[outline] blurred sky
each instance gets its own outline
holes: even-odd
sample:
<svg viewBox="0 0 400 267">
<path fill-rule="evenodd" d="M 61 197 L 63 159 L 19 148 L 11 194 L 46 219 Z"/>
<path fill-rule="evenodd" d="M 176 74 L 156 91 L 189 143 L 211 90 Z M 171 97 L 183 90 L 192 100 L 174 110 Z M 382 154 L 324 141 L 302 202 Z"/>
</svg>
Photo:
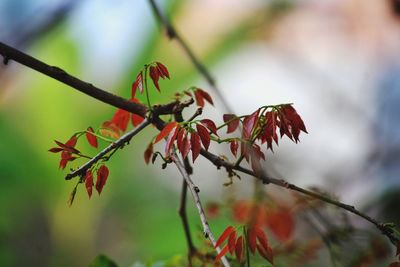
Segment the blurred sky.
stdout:
<svg viewBox="0 0 400 267">
<path fill-rule="evenodd" d="M 227 102 L 239 114 L 250 113 L 261 105 L 292 102 L 305 121 L 309 134 L 301 136 L 299 145 L 283 139 L 274 155 L 268 150 L 266 164 L 273 174 L 306 187 L 316 185 L 326 188 L 344 201 L 362 206 L 372 201 L 387 189 L 398 187 L 399 131 L 399 69 L 400 22 L 392 4 L 398 1 L 354 0 L 245 1 L 235 0 L 184 0 L 178 1 L 159 1 L 193 51 L 209 68 Z M 176 210 L 179 198 L 180 178 L 172 167 L 167 168 L 168 177 L 156 166 L 143 166 L 142 154 L 149 140 L 145 137 L 156 133 L 150 129 L 117 155 L 110 165 L 111 175 L 102 196 L 89 200 L 81 187 L 75 204 L 69 209 L 65 203 L 74 184 L 63 181 L 64 172 L 57 170 L 57 158 L 46 151 L 55 139 L 63 141 L 89 125 L 96 127 L 111 116 L 115 110 L 17 64 L 0 67 L 0 176 L 0 266 L 20 266 L 33 261 L 38 266 L 84 266 L 100 252 L 104 252 L 125 266 L 152 258 L 159 260 L 184 251 L 185 245 Z M 165 63 L 170 69 L 172 81 L 162 82 L 165 94 L 151 94 L 159 102 L 169 101 L 174 92 L 196 85 L 206 90 L 212 90 L 203 77 L 199 75 L 177 43 L 168 39 L 154 18 L 146 0 L 87 1 L 2 0 L 0 4 L 0 41 L 13 45 L 84 80 L 128 98 L 132 81 L 143 64 L 156 60 Z M 226 180 L 225 174 L 218 172 L 204 160 L 198 160 L 200 172 L 195 171 L 194 178 L 207 199 L 219 200 L 227 195 L 229 190 L 221 186 Z M 238 196 L 247 196 L 251 191 L 250 178 L 236 183 L 233 187 Z M 217 105 L 205 110 L 205 115 L 220 121 L 225 109 L 216 98 Z M 181 237 L 179 245 L 162 244 L 157 240 L 170 240 L 177 236 Z M 195 230 L 199 226 L 196 213 L 191 209 L 191 219 Z M 223 220 L 215 223 L 218 230 L 223 226 Z M 212 147 L 217 154 L 228 151 Z"/>
</svg>

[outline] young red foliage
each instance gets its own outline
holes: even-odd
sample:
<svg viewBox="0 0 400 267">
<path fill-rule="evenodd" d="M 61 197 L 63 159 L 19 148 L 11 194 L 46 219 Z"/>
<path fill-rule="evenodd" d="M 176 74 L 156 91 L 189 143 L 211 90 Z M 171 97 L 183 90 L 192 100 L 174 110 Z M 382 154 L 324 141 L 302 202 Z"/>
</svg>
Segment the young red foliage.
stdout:
<svg viewBox="0 0 400 267">
<path fill-rule="evenodd" d="M 93 178 L 91 170 L 90 169 L 86 171 L 85 180 L 85 184 L 86 190 L 88 194 L 90 200 L 92 194 L 93 180 Z"/>
<path fill-rule="evenodd" d="M 232 226 L 228 226 L 223 232 L 218 239 L 215 245 L 215 248 L 219 246 L 228 238 L 231 233 L 235 231 L 234 227 Z"/>
<path fill-rule="evenodd" d="M 118 127 L 122 132 L 125 132 L 129 123 L 130 119 L 130 113 L 127 111 L 122 109 L 118 109 L 114 115 L 111 121 L 114 125 Z"/>
<path fill-rule="evenodd" d="M 205 103 L 206 100 L 209 104 L 214 105 L 213 101 L 210 95 L 205 91 L 199 88 L 196 88 L 194 91 L 195 96 L 196 104 L 201 107 L 204 107 Z"/>
<path fill-rule="evenodd" d="M 179 125 L 177 125 L 174 130 L 172 130 L 168 136 L 165 148 L 165 154 L 168 155 L 170 154 L 170 149 L 171 151 L 174 142 L 177 136 L 181 129 Z"/>
<path fill-rule="evenodd" d="M 202 95 L 201 94 L 198 90 L 196 90 L 194 91 L 195 99 L 197 106 L 204 107 L 205 103 L 205 102 Z"/>
<path fill-rule="evenodd" d="M 273 253 L 272 248 L 268 246 L 266 248 L 261 245 L 263 244 L 257 244 L 257 249 L 260 255 L 267 260 L 272 264 L 273 264 Z"/>
<path fill-rule="evenodd" d="M 150 69 L 150 76 L 153 81 L 154 84 L 157 90 L 160 92 L 160 89 L 158 81 L 161 75 L 161 74 L 156 66 L 150 66 L 149 71 Z"/>
<path fill-rule="evenodd" d="M 243 249 L 244 245 L 244 241 L 243 236 L 241 236 L 237 239 L 235 247 L 235 251 L 236 257 L 238 262 L 242 262 L 243 261 L 244 253 Z"/>
<path fill-rule="evenodd" d="M 200 153 L 201 147 L 201 139 L 198 133 L 196 132 L 192 132 L 191 135 L 190 141 L 191 145 L 192 155 L 192 161 L 194 162 L 196 158 L 197 158 Z"/>
<path fill-rule="evenodd" d="M 140 71 L 135 81 L 132 85 L 132 89 L 131 98 L 135 98 L 136 90 L 139 88 L 140 93 L 142 94 L 143 92 L 143 77 L 142 71 Z"/>
<path fill-rule="evenodd" d="M 86 137 L 88 142 L 91 146 L 96 148 L 98 147 L 98 143 L 97 138 L 93 133 L 94 133 L 94 131 L 92 127 L 88 127 L 86 131 Z"/>
<path fill-rule="evenodd" d="M 218 136 L 217 132 L 217 128 L 215 124 L 212 120 L 208 119 L 204 119 L 200 121 L 203 125 L 207 127 L 212 133 Z"/>
<path fill-rule="evenodd" d="M 244 139 L 249 139 L 251 138 L 251 134 L 256 125 L 258 119 L 259 109 L 258 109 L 250 115 L 246 116 L 244 120 L 243 121 L 243 130 L 242 135 Z"/>
<path fill-rule="evenodd" d="M 145 163 L 148 164 L 153 153 L 153 144 L 154 143 L 150 142 L 145 151 L 144 154 Z"/>
<path fill-rule="evenodd" d="M 204 148 L 208 151 L 208 150 L 210 143 L 210 133 L 208 131 L 204 126 L 200 124 L 196 124 L 196 128 L 199 135 Z"/>
<path fill-rule="evenodd" d="M 183 137 L 182 144 L 182 149 L 181 153 L 184 160 L 187 157 L 191 149 L 191 144 L 190 140 L 188 136 L 188 134 L 187 134 Z"/>
<path fill-rule="evenodd" d="M 276 238 L 281 242 L 286 242 L 292 237 L 294 229 L 294 220 L 293 215 L 289 208 L 283 206 L 268 212 L 266 218 L 266 223 L 265 221 L 266 226 L 270 229 Z"/>
<path fill-rule="evenodd" d="M 96 190 L 97 190 L 99 195 L 100 195 L 105 184 L 107 180 L 109 174 L 109 170 L 108 169 L 105 165 L 101 165 L 99 169 L 98 168 L 97 173 Z"/>
<path fill-rule="evenodd" d="M 249 248 L 253 255 L 254 255 L 255 251 L 256 251 L 257 243 L 257 236 L 254 227 L 251 227 L 247 229 L 248 243 Z"/>
<path fill-rule="evenodd" d="M 178 149 L 182 155 L 183 153 L 184 145 L 183 140 L 186 135 L 186 131 L 183 127 L 178 133 L 176 140 L 177 138 L 177 143 Z"/>
<path fill-rule="evenodd" d="M 163 78 L 167 77 L 166 78 L 170 79 L 170 76 L 168 70 L 162 63 L 158 62 L 156 62 L 156 64 L 160 74 L 161 74 L 161 77 Z"/>
<path fill-rule="evenodd" d="M 231 140 L 230 143 L 230 149 L 233 155 L 236 157 L 237 155 L 238 145 L 239 147 L 237 140 Z"/>
<path fill-rule="evenodd" d="M 173 122 L 168 123 L 160 132 L 157 136 L 154 142 L 155 143 L 159 142 L 161 140 L 167 136 L 172 130 L 172 129 L 176 127 L 177 123 L 178 122 L 173 121 Z"/>
<path fill-rule="evenodd" d="M 232 114 L 225 114 L 224 113 L 223 118 L 224 123 L 227 123 L 227 133 L 231 133 L 235 131 L 238 128 L 240 120 L 239 119 L 236 115 Z"/>
<path fill-rule="evenodd" d="M 65 144 L 66 147 L 71 147 L 71 148 L 75 147 L 78 138 L 77 137 L 75 133 Z"/>
<path fill-rule="evenodd" d="M 236 241 L 236 231 L 234 231 L 229 235 L 228 240 L 228 245 L 230 254 L 233 255 L 234 251 L 235 251 Z"/>
</svg>

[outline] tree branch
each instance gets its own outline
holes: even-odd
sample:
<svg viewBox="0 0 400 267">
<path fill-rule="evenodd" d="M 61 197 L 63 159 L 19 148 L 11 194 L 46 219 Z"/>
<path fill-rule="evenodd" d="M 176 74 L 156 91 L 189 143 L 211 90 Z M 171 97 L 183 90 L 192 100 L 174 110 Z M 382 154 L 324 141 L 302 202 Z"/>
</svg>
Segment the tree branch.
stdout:
<svg viewBox="0 0 400 267">
<path fill-rule="evenodd" d="M 212 245 L 214 246 L 216 245 L 216 241 L 212 233 L 207 220 L 198 194 L 199 192 L 199 188 L 195 185 L 186 171 L 186 170 L 183 164 L 178 157 L 174 151 L 171 156 L 171 158 L 177 167 L 182 176 L 186 182 L 189 189 L 191 193 L 197 209 L 199 214 L 205 236 L 207 238 L 211 241 Z M 222 256 L 221 260 L 225 267 L 231 266 L 230 265 L 226 258 Z M 222 250 L 218 247 L 215 248 L 218 253 Z"/>
<path fill-rule="evenodd" d="M 138 127 L 126 133 L 117 140 L 113 142 L 108 146 L 101 151 L 94 157 L 76 170 L 68 174 L 64 179 L 69 180 L 77 176 L 84 176 L 87 170 L 91 168 L 95 163 L 101 159 L 108 153 L 113 150 L 120 148 L 130 141 L 133 137 L 150 124 L 150 121 L 146 118 Z"/>
</svg>

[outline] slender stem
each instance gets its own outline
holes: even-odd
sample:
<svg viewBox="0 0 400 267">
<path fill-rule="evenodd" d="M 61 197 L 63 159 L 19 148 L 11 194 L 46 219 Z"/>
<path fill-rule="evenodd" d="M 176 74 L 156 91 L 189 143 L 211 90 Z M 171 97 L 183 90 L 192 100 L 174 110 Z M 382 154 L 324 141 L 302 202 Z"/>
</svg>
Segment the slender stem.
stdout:
<svg viewBox="0 0 400 267">
<path fill-rule="evenodd" d="M 183 164 L 175 152 L 171 153 L 171 158 L 177 167 L 179 171 L 187 183 L 187 185 L 191 193 L 197 209 L 199 214 L 205 236 L 205 237 L 209 239 L 213 245 L 215 247 L 216 241 L 214 235 L 212 233 L 207 220 L 198 194 L 199 192 L 199 188 L 195 185 L 186 171 L 186 170 Z M 230 265 L 225 256 L 220 259 L 225 267 L 231 266 Z M 222 250 L 221 249 L 218 245 L 218 247 L 216 247 L 217 254 L 218 253 Z"/>
<path fill-rule="evenodd" d="M 192 266 L 192 256 L 196 251 L 196 249 L 193 243 L 193 242 L 190 231 L 189 223 L 186 210 L 187 189 L 187 183 L 185 179 L 183 179 L 182 184 L 181 195 L 179 211 L 179 214 L 181 218 L 182 222 L 189 251 L 188 256 L 189 265 Z"/>
<path fill-rule="evenodd" d="M 69 180 L 73 178 L 73 177 L 80 176 L 84 175 L 89 168 L 98 161 L 102 159 L 105 155 L 111 151 L 121 147 L 126 143 L 128 143 L 131 139 L 131 138 L 137 134 L 147 126 L 150 124 L 150 121 L 146 118 L 138 127 L 126 133 L 117 140 L 116 141 L 112 143 L 101 151 L 94 157 L 76 170 L 68 174 L 64 179 Z"/>
<path fill-rule="evenodd" d="M 149 94 L 148 89 L 147 77 L 148 75 L 148 65 L 145 65 L 144 76 L 144 81 L 146 96 L 148 107 L 151 112 L 151 106 Z"/>
</svg>

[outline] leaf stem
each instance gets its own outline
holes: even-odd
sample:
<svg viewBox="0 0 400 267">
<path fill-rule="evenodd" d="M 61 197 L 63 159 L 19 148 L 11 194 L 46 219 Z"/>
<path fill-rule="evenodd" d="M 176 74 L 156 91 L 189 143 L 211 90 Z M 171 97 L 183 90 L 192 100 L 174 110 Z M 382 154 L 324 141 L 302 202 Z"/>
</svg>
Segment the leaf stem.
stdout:
<svg viewBox="0 0 400 267">
<path fill-rule="evenodd" d="M 148 66 L 150 66 L 146 64 L 144 67 L 144 83 L 146 95 L 146 98 L 148 106 L 150 113 L 152 110 L 148 89 L 147 79 L 148 73 Z"/>
</svg>

